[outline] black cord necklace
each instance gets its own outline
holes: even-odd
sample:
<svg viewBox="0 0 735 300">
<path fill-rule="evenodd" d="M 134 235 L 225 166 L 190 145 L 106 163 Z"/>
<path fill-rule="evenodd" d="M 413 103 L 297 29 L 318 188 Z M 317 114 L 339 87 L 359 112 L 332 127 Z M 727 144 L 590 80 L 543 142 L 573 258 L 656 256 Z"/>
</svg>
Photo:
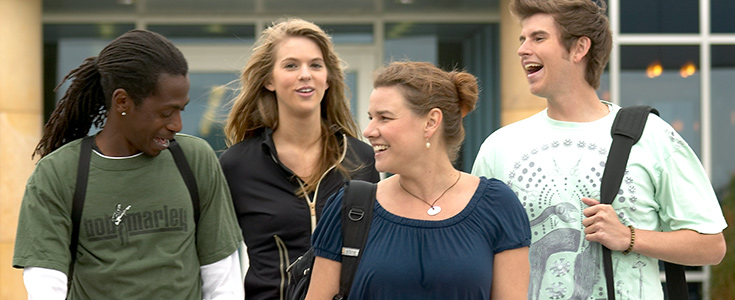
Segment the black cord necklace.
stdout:
<svg viewBox="0 0 735 300">
<path fill-rule="evenodd" d="M 435 205 L 438 200 L 443 196 L 452 188 L 458 183 L 461 177 L 461 173 L 462 172 L 458 171 L 458 177 L 456 181 L 450 186 L 437 198 L 431 203 L 414 194 L 409 191 L 404 187 L 399 178 L 399 184 L 402 189 L 407 193 L 412 196 L 420 200 L 430 206 L 430 207 L 427 211 L 427 215 L 433 216 L 439 214 L 441 210 L 441 207 Z"/>
</svg>

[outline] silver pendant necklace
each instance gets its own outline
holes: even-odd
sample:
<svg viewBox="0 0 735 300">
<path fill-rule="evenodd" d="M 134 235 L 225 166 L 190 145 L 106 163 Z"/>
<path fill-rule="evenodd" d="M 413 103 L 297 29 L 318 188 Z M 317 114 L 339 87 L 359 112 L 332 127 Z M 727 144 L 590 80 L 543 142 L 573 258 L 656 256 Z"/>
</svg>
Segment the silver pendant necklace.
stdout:
<svg viewBox="0 0 735 300">
<path fill-rule="evenodd" d="M 400 186 L 405 192 L 414 197 L 429 205 L 429 209 L 427 210 L 427 214 L 431 216 L 435 216 L 441 212 L 441 207 L 434 204 L 443 196 L 447 193 L 446 192 L 456 185 L 459 181 L 461 177 L 461 173 L 462 172 L 458 171 L 458 177 L 456 181 L 451 185 L 437 198 L 431 203 L 417 196 L 409 191 L 404 187 L 399 178 L 399 184 Z"/>
</svg>

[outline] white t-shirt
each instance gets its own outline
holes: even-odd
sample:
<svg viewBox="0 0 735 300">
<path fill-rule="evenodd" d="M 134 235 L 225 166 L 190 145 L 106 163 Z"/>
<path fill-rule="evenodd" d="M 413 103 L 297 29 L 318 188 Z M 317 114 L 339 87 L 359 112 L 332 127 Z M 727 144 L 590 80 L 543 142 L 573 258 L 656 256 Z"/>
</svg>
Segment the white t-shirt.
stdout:
<svg viewBox="0 0 735 300">
<path fill-rule="evenodd" d="M 585 241 L 582 210 L 588 206 L 580 200 L 584 197 L 599 199 L 601 179 L 612 139 L 609 131 L 620 106 L 605 102 L 610 107 L 610 113 L 597 121 L 581 123 L 557 121 L 549 118 L 545 110 L 529 118 L 501 128 L 488 137 L 481 147 L 472 171 L 473 175 L 497 178 L 510 186 L 524 206 L 531 224 L 532 242 L 530 249 L 531 274 L 528 299 L 593 299 L 606 297 L 606 288 L 601 259 L 601 245 Z M 653 113 L 648 119 L 642 137 L 632 148 L 623 181 L 613 206 L 623 224 L 646 230 L 668 231 L 688 229 L 707 234 L 719 233 L 727 226 L 711 184 L 698 158 L 688 145 L 672 127 Z M 624 255 L 620 252 L 612 252 L 616 294 L 619 299 L 664 299 L 659 277 L 658 260 L 635 253 Z"/>
</svg>

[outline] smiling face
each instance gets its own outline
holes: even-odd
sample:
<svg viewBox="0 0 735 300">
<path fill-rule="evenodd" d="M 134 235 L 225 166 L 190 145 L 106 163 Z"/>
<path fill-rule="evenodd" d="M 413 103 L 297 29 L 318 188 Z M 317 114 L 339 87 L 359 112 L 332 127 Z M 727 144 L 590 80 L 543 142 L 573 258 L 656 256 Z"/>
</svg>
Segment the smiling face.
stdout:
<svg viewBox="0 0 735 300">
<path fill-rule="evenodd" d="M 295 37 L 287 37 L 277 45 L 274 65 L 271 80 L 266 83 L 265 87 L 276 95 L 280 115 L 304 117 L 321 114 L 320 104 L 328 87 L 327 79 L 328 73 L 321 50 L 317 44 L 308 38 L 299 36 Z"/>
<path fill-rule="evenodd" d="M 369 141 L 375 152 L 375 167 L 380 172 L 389 172 L 399 174 L 403 166 L 413 164 L 413 160 L 420 158 L 420 152 L 426 150 L 423 126 L 425 122 L 424 118 L 415 115 L 406 104 L 406 100 L 398 88 L 393 86 L 375 88 L 371 94 L 368 114 L 370 121 L 363 134 Z"/>
<path fill-rule="evenodd" d="M 120 118 L 123 122 L 122 126 L 125 139 L 124 144 L 119 146 L 123 152 L 133 154 L 142 152 L 150 156 L 156 156 L 168 147 L 169 141 L 174 135 L 182 129 L 181 113 L 189 100 L 188 94 L 190 85 L 188 76 L 180 75 L 161 74 L 158 79 L 158 83 L 155 91 L 136 106 L 133 101 L 129 101 L 130 108 L 125 111 L 126 115 Z"/>
<path fill-rule="evenodd" d="M 520 40 L 521 44 L 518 50 L 522 66 L 525 71 L 531 93 L 537 96 L 549 98 L 563 91 L 566 84 L 571 81 L 569 76 L 578 76 L 578 69 L 570 59 L 570 52 L 566 49 L 561 40 L 559 29 L 551 15 L 547 14 L 535 14 L 523 20 Z"/>
</svg>

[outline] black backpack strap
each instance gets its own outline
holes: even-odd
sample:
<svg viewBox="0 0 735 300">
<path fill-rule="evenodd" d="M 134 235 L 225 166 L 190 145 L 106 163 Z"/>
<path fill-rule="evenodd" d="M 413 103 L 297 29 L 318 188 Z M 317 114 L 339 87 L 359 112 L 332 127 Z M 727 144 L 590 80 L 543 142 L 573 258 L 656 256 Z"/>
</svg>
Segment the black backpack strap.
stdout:
<svg viewBox="0 0 735 300">
<path fill-rule="evenodd" d="M 362 255 L 362 251 L 366 244 L 372 219 L 377 185 L 369 182 L 358 180 L 351 180 L 346 184 L 343 200 L 342 211 L 341 215 L 343 244 L 342 251 L 342 259 L 340 281 L 340 292 L 333 299 L 347 299 L 349 292 L 351 286 Z"/>
<path fill-rule="evenodd" d="M 621 108 L 614 121 L 611 132 L 613 139 L 607 159 L 601 183 L 600 202 L 604 204 L 611 204 L 617 194 L 623 179 L 625 170 L 632 145 L 640 139 L 648 117 L 651 112 L 658 114 L 658 111 L 648 106 L 633 106 L 631 107 Z"/>
<path fill-rule="evenodd" d="M 604 204 L 611 204 L 618 192 L 624 176 L 628 159 L 632 146 L 640 139 L 648 117 L 650 113 L 659 114 L 657 110 L 649 106 L 630 106 L 632 107 L 621 108 L 614 121 L 611 131 L 613 139 L 605 166 L 601 184 L 600 202 Z M 667 288 L 669 299 L 689 299 L 686 280 L 683 266 L 665 262 L 667 282 Z M 607 291 L 607 299 L 615 300 L 615 295 L 611 254 L 611 250 L 603 246 L 603 265 L 606 279 Z"/>
<path fill-rule="evenodd" d="M 72 281 L 72 277 L 75 263 L 78 244 L 78 240 L 80 227 L 81 217 L 85 200 L 92 148 L 94 143 L 94 136 L 87 136 L 82 139 L 77 174 L 76 184 L 73 198 L 71 218 L 72 222 L 72 231 L 69 246 L 71 258 L 68 275 L 68 292 Z"/>
<path fill-rule="evenodd" d="M 613 140 L 611 144 L 601 181 L 600 202 L 603 204 L 611 204 L 618 192 L 623 179 L 627 163 L 632 146 L 640 139 L 647 120 L 648 116 L 651 111 L 658 112 L 648 106 L 633 106 L 629 107 L 621 108 L 616 116 L 612 126 L 611 133 Z M 602 246 L 602 257 L 607 289 L 607 299 L 611 300 L 615 300 L 615 292 L 612 265 L 611 252 L 607 247 Z"/>
<path fill-rule="evenodd" d="M 668 299 L 675 300 L 689 300 L 689 293 L 685 275 L 685 270 L 683 265 L 668 262 L 664 262 L 665 271 L 666 277 L 666 283 L 668 295 Z"/>
<path fill-rule="evenodd" d="M 171 139 L 168 148 L 171 152 L 178 169 L 186 185 L 191 197 L 193 207 L 195 224 L 198 224 L 200 213 L 200 202 L 198 188 L 195 178 L 187 161 L 183 151 L 178 143 L 173 139 Z"/>
</svg>

